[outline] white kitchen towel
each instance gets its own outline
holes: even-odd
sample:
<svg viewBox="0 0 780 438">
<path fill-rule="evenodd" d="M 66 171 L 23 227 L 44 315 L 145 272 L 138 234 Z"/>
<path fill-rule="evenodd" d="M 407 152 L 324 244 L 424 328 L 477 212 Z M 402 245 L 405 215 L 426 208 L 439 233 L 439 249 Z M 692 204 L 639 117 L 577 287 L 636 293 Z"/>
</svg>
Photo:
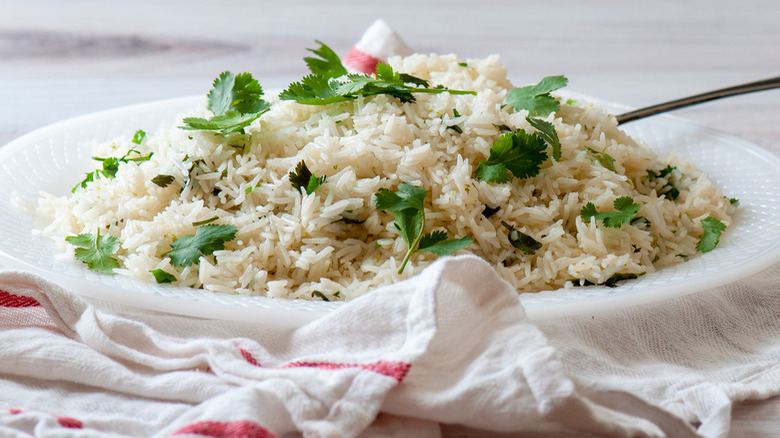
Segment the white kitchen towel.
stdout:
<svg viewBox="0 0 780 438">
<path fill-rule="evenodd" d="M 412 431 L 436 434 L 435 422 L 457 423 L 500 431 L 584 431 L 610 436 L 694 436 L 693 429 L 681 420 L 619 388 L 580 387 L 542 332 L 528 321 L 513 289 L 482 260 L 473 256 L 441 258 L 416 278 L 377 290 L 300 329 L 287 331 L 252 325 L 138 312 L 123 315 L 98 309 L 57 286 L 28 274 L 9 272 L 0 274 L 0 289 L 5 291 L 0 336 L 0 432 L 56 436 L 65 429 L 78 429 L 84 436 L 117 434 L 129 436 L 175 436 L 187 433 L 218 437 L 233 429 L 255 436 L 280 436 L 299 431 L 305 436 L 330 437 L 360 436 L 381 412 L 420 420 Z"/>
<path fill-rule="evenodd" d="M 528 320 L 515 292 L 484 262 L 473 256 L 443 257 L 412 279 L 374 291 L 297 330 L 253 324 L 202 319 L 147 312 L 105 303 L 89 302 L 47 280 L 21 272 L 0 272 L 0 437 L 204 436 L 221 437 L 324 436 L 439 436 L 438 423 L 453 423 L 502 432 L 579 432 L 610 436 L 727 437 L 732 402 L 780 395 L 780 266 L 724 287 L 639 308 L 534 322 Z M 396 34 L 385 29 L 364 54 L 378 62 L 393 52 L 371 52 L 370 47 L 392 47 Z"/>
</svg>

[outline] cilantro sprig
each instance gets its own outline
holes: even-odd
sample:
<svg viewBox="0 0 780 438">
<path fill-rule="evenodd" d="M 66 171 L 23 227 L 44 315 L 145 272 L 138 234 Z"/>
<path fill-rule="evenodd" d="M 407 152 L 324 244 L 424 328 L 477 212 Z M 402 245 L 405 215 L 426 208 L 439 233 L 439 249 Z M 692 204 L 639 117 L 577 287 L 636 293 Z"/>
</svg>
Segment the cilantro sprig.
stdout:
<svg viewBox="0 0 780 438">
<path fill-rule="evenodd" d="M 623 225 L 630 222 L 634 218 L 641 207 L 639 204 L 634 203 L 632 198 L 627 196 L 623 196 L 617 198 L 613 203 L 614 208 L 618 211 L 598 212 L 595 206 L 592 202 L 588 202 L 581 210 L 580 215 L 584 221 L 588 221 L 593 217 L 597 220 L 601 220 L 605 227 L 618 228 Z"/>
<path fill-rule="evenodd" d="M 312 73 L 304 77 L 299 81 L 291 83 L 278 97 L 283 100 L 293 100 L 300 104 L 315 105 L 325 105 L 340 102 L 354 100 L 360 96 L 369 97 L 383 94 L 396 97 L 402 102 L 415 102 L 414 93 L 427 93 L 476 94 L 476 91 L 460 90 L 452 90 L 445 88 L 430 88 L 428 82 L 420 78 L 394 71 L 391 66 L 380 62 L 377 66 L 374 75 L 356 74 L 348 74 L 337 55 L 326 45 L 318 41 L 320 49 L 308 49 L 322 58 L 304 58 Z"/>
<path fill-rule="evenodd" d="M 549 93 L 567 85 L 568 79 L 563 76 L 547 76 L 541 80 L 538 84 L 515 88 L 509 91 L 505 100 L 510 105 L 519 111 L 524 109 L 528 111 L 530 115 L 536 115 L 545 116 L 560 109 L 560 104 L 558 100 Z"/>
<path fill-rule="evenodd" d="M 166 254 L 171 260 L 172 265 L 180 267 L 187 266 L 197 263 L 201 255 L 211 255 L 214 251 L 224 249 L 225 243 L 234 239 L 238 229 L 232 225 L 205 225 L 197 228 L 195 235 L 185 235 L 174 241 L 170 244 L 171 250 Z"/>
<path fill-rule="evenodd" d="M 436 231 L 427 234 L 423 234 L 425 220 L 424 207 L 424 201 L 428 194 L 426 190 L 411 185 L 407 183 L 401 183 L 398 187 L 398 192 L 394 192 L 387 189 L 382 189 L 375 195 L 375 205 L 379 210 L 392 212 L 395 216 L 394 225 L 407 245 L 408 250 L 397 273 L 402 273 L 411 256 L 417 252 L 424 251 L 439 255 L 447 255 L 466 247 L 474 241 L 468 237 L 447 240 L 447 233 L 443 231 Z"/>
<path fill-rule="evenodd" d="M 243 133 L 245 128 L 270 108 L 270 103 L 266 102 L 262 97 L 264 93 L 262 88 L 256 79 L 249 73 L 240 73 L 236 75 L 229 71 L 225 71 L 214 80 L 212 89 L 208 94 L 208 108 L 213 114 L 211 118 L 187 117 L 183 119 L 184 125 L 180 128 L 191 130 L 211 130 L 225 135 L 237 132 Z"/>
<path fill-rule="evenodd" d="M 73 187 L 71 191 L 73 194 L 79 187 L 86 188 L 87 184 L 101 177 L 110 179 L 115 177 L 118 171 L 120 163 L 138 162 L 150 160 L 153 154 L 142 155 L 138 150 L 131 148 L 123 157 L 93 157 L 91 159 L 102 162 L 102 167 L 93 171 L 87 173 L 84 179 Z M 145 136 L 145 132 L 142 137 L 138 134 L 144 132 L 139 130 L 135 133 L 132 143 L 140 144 Z M 138 156 L 130 157 L 134 154 L 138 154 Z"/>
<path fill-rule="evenodd" d="M 536 176 L 540 171 L 540 167 L 547 158 L 545 141 L 538 133 L 528 134 L 522 131 L 504 133 L 491 147 L 488 159 L 480 161 L 475 171 L 475 175 L 478 179 L 493 183 L 504 183 L 509 181 L 510 173 L 517 178 L 526 178 Z"/>
<path fill-rule="evenodd" d="M 719 242 L 720 235 L 726 230 L 726 225 L 718 219 L 709 216 L 701 220 L 703 229 L 703 233 L 696 247 L 697 250 L 703 253 L 713 250 Z"/>
<path fill-rule="evenodd" d="M 325 175 L 318 177 L 312 174 L 303 160 L 297 164 L 297 165 L 294 171 L 289 172 L 289 178 L 292 185 L 296 190 L 305 189 L 307 194 L 309 195 L 315 191 L 326 179 Z"/>
<path fill-rule="evenodd" d="M 113 256 L 117 251 L 119 247 L 119 239 L 109 234 L 101 236 L 99 228 L 95 234 L 85 233 L 74 236 L 69 236 L 65 238 L 67 242 L 77 247 L 74 252 L 77 259 L 87 264 L 89 269 L 100 273 L 113 274 L 113 270 L 120 266 L 118 260 Z"/>
</svg>

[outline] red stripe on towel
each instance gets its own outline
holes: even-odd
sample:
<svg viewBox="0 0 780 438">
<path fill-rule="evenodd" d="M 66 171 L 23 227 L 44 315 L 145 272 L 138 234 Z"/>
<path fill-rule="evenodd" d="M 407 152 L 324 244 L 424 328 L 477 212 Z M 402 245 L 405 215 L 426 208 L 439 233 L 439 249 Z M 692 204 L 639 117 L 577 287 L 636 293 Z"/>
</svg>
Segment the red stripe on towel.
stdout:
<svg viewBox="0 0 780 438">
<path fill-rule="evenodd" d="M 13 308 L 30 307 L 37 307 L 41 304 L 36 300 L 32 298 L 23 296 L 14 295 L 4 291 L 0 290 L 0 307 L 9 307 Z"/>
<path fill-rule="evenodd" d="M 327 370 L 334 370 L 352 368 L 359 368 L 393 378 L 400 382 L 402 381 L 410 369 L 411 365 L 407 363 L 394 361 L 379 361 L 367 364 L 336 363 L 322 362 L 292 362 L 284 365 L 279 368 L 295 368 L 302 367 L 315 368 Z"/>
<path fill-rule="evenodd" d="M 305 362 L 301 361 L 291 362 L 281 366 L 277 369 L 296 368 L 315 368 L 325 370 L 334 370 L 356 368 L 374 372 L 385 376 L 395 378 L 399 383 L 404 379 L 412 365 L 410 364 L 398 361 L 385 361 L 381 360 L 376 362 L 365 364 L 342 363 L 322 362 Z M 245 360 L 253 366 L 263 367 L 250 352 L 242 348 L 238 349 Z"/>
<path fill-rule="evenodd" d="M 235 421 L 222 422 L 212 421 L 201 421 L 187 425 L 175 431 L 172 435 L 178 435 L 191 434 L 217 438 L 276 438 L 276 436 L 263 427 L 256 423 L 246 420 L 237 420 Z"/>
<path fill-rule="evenodd" d="M 58 422 L 62 427 L 76 429 L 82 429 L 83 423 L 77 419 L 70 417 L 60 416 L 56 417 Z"/>
<path fill-rule="evenodd" d="M 376 67 L 380 60 L 363 52 L 356 48 L 352 48 L 343 58 L 343 64 L 354 70 L 367 74 L 372 74 L 376 72 Z"/>
</svg>

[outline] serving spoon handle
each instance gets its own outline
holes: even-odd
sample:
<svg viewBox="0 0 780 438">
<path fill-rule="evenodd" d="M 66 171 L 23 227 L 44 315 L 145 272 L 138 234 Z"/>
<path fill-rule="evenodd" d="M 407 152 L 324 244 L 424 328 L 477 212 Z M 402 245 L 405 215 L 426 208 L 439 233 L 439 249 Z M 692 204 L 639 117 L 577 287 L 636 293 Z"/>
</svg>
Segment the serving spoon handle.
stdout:
<svg viewBox="0 0 780 438">
<path fill-rule="evenodd" d="M 780 87 L 780 76 L 771 78 L 743 84 L 720 89 L 678 99 L 627 112 L 616 116 L 618 124 L 625 123 L 664 112 L 693 105 L 704 102 L 735 95 L 743 94 Z"/>
</svg>

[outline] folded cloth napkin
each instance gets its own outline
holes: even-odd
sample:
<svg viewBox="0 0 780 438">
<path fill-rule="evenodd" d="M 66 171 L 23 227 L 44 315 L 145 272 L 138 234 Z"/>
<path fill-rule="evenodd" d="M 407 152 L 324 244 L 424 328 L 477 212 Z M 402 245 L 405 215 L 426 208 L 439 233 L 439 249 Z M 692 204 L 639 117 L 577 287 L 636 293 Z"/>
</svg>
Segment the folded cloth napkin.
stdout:
<svg viewBox="0 0 780 438">
<path fill-rule="evenodd" d="M 727 437 L 732 402 L 780 395 L 780 266 L 724 287 L 639 308 L 534 322 L 528 320 L 515 291 L 478 257 L 442 257 L 414 278 L 376 290 L 343 306 L 323 318 L 296 329 L 161 314 L 88 300 L 39 277 L 24 272 L 0 271 L 0 437 L 43 436 L 156 436 L 261 437 L 440 436 L 439 423 L 452 423 L 499 432 L 579 433 L 606 436 Z M 376 23 L 346 59 L 354 71 L 364 71 L 394 52 L 387 47 L 406 47 L 385 23 Z"/>
</svg>

